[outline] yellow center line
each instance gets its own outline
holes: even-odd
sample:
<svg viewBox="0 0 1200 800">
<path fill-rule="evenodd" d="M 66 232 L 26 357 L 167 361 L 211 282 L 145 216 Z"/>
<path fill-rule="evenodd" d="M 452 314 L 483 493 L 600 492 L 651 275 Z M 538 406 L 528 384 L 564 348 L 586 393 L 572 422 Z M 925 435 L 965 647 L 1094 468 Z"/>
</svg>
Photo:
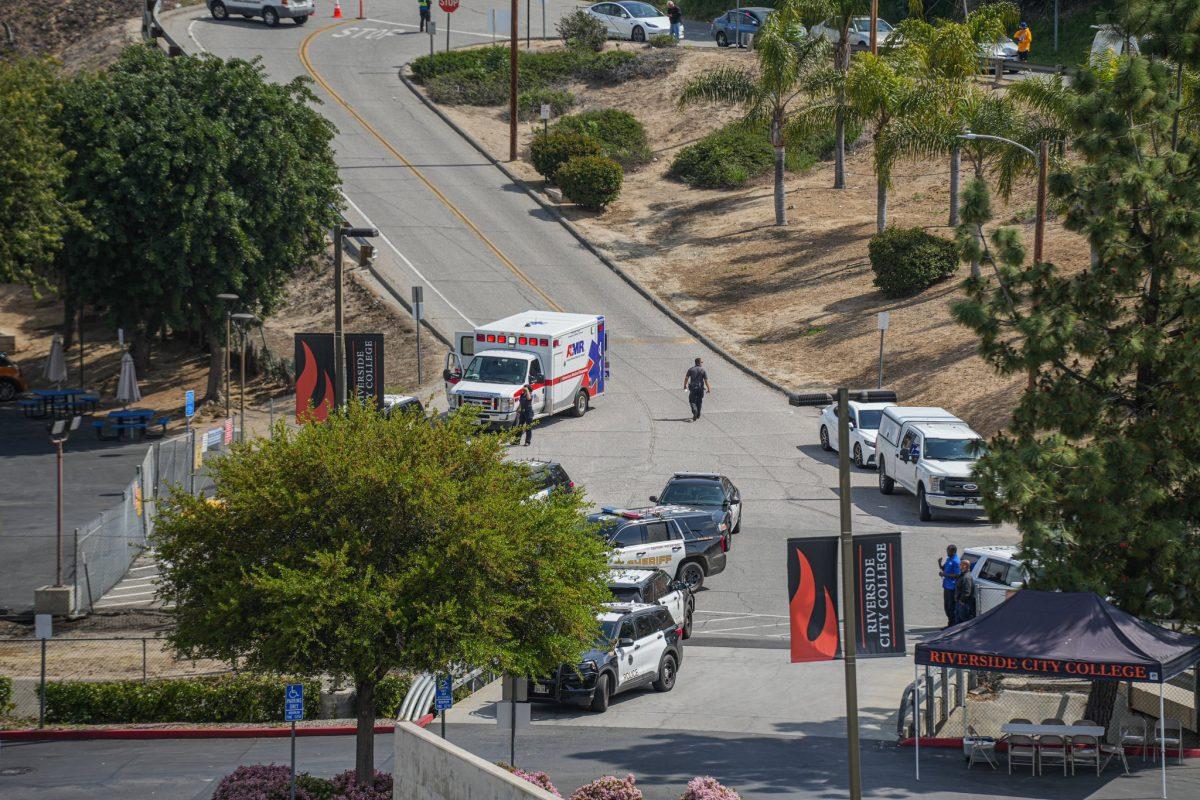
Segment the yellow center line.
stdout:
<svg viewBox="0 0 1200 800">
<path fill-rule="evenodd" d="M 353 20 L 344 20 L 313 31 L 302 42 L 299 53 L 301 61 L 314 80 L 352 117 L 391 154 L 408 169 L 469 229 L 484 243 L 507 268 L 548 304 L 550 310 L 561 311 L 565 310 L 537 285 L 483 233 L 481 229 L 376 129 L 368 122 L 345 100 L 334 90 L 313 65 L 308 54 L 309 45 L 318 35 L 343 25 L 349 24 Z"/>
</svg>

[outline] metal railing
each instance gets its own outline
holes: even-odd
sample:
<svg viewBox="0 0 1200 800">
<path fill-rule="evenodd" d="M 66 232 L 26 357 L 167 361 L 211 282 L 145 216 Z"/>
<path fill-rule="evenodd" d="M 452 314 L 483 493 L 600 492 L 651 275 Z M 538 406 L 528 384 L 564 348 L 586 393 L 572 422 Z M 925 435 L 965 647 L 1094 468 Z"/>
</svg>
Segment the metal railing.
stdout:
<svg viewBox="0 0 1200 800">
<path fill-rule="evenodd" d="M 161 0 L 144 0 L 142 24 L 142 38 L 149 43 L 157 43 L 161 40 L 169 56 L 179 56 L 184 54 L 182 47 L 168 34 L 157 17 L 161 10 Z"/>
<path fill-rule="evenodd" d="M 954 709 L 962 707 L 970 687 L 966 684 L 974 674 L 956 670 L 952 673 L 948 668 L 943 667 L 935 669 L 926 666 L 923 674 L 918 681 L 910 682 L 903 691 L 896 718 L 896 733 L 899 740 L 913 737 L 915 733 L 914 727 L 913 704 L 918 700 L 921 714 L 921 737 L 933 737 L 942 729 Z"/>
<path fill-rule="evenodd" d="M 399 721 L 417 721 L 430 712 L 436 695 L 436 676 L 430 673 L 423 673 L 414 679 L 397 715 Z M 468 685 L 472 693 L 491 682 L 498 676 L 479 668 L 454 679 L 452 686 L 454 691 Z"/>
</svg>

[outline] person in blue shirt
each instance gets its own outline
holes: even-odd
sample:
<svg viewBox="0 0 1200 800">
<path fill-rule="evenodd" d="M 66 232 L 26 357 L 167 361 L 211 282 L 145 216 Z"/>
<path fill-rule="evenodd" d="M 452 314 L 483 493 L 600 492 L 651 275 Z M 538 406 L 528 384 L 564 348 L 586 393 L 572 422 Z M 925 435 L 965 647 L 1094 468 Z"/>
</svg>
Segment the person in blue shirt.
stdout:
<svg viewBox="0 0 1200 800">
<path fill-rule="evenodd" d="M 961 573 L 961 567 L 956 545 L 952 544 L 947 546 L 946 559 L 938 559 L 939 574 L 942 578 L 944 609 L 948 622 L 946 628 L 956 623 L 956 603 L 955 592 L 958 578 Z"/>
</svg>

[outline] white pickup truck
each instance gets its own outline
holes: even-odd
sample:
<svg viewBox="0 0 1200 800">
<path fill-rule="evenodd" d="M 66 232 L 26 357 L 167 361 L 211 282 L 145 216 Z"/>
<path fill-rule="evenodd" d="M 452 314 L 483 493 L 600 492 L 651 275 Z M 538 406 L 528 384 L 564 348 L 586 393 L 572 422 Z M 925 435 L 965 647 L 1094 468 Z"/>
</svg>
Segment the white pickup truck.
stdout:
<svg viewBox="0 0 1200 800">
<path fill-rule="evenodd" d="M 975 461 L 983 452 L 983 439 L 963 421 L 941 408 L 893 406 L 884 410 L 876 442 L 879 488 L 882 494 L 893 494 L 896 484 L 914 494 L 918 501 L 920 520 L 932 520 L 935 509 L 973 512 L 980 515 L 984 510 L 973 474 Z"/>
</svg>

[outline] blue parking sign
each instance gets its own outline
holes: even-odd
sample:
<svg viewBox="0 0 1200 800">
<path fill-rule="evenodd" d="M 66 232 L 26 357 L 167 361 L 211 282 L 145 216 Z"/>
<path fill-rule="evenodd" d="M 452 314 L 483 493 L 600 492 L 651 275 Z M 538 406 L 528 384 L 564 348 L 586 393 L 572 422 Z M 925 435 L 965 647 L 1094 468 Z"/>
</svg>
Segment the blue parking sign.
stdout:
<svg viewBox="0 0 1200 800">
<path fill-rule="evenodd" d="M 286 685 L 285 694 L 285 721 L 288 722 L 300 721 L 304 719 L 304 689 L 303 684 L 297 683 Z"/>
<path fill-rule="evenodd" d="M 449 710 L 453 705 L 453 685 L 451 676 L 438 677 L 435 701 L 435 709 L 439 711 Z"/>
<path fill-rule="evenodd" d="M 195 415 L 195 394 L 194 390 L 188 390 L 185 394 L 185 416 L 190 418 Z"/>
</svg>

